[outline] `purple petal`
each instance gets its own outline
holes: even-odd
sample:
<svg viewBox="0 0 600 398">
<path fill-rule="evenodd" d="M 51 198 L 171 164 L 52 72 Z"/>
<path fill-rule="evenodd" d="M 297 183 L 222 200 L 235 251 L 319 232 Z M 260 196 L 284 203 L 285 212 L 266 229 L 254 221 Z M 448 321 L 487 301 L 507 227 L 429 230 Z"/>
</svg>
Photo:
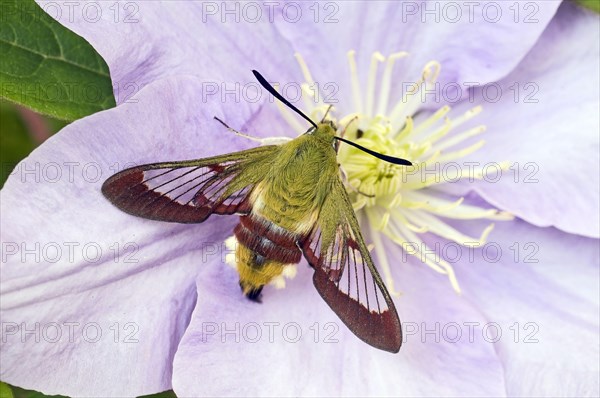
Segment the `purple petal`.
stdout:
<svg viewBox="0 0 600 398">
<path fill-rule="evenodd" d="M 399 51 L 408 51 L 412 56 L 399 62 L 395 72 L 401 76 L 392 92 L 407 89 L 400 83 L 411 83 L 420 79 L 423 66 L 431 60 L 438 60 L 442 66 L 440 81 L 442 85 L 450 82 L 468 85 L 483 84 L 500 79 L 512 70 L 535 43 L 559 6 L 560 1 L 550 1 L 522 4 L 503 2 L 476 3 L 395 1 L 391 2 L 343 2 L 319 4 L 305 3 L 302 12 L 303 17 L 296 23 L 289 23 L 293 7 L 280 7 L 280 12 L 289 17 L 276 20 L 277 27 L 284 37 L 294 45 L 294 49 L 302 54 L 312 68 L 319 82 L 334 82 L 349 87 L 349 78 L 344 73 L 340 79 L 340 71 L 349 71 L 346 52 L 354 48 L 357 52 L 358 74 L 366 85 L 371 54 L 378 50 L 386 56 Z M 336 96 L 343 102 L 349 92 Z M 348 112 L 354 110 L 343 108 Z"/>
<path fill-rule="evenodd" d="M 404 326 L 405 342 L 398 356 L 378 351 L 361 342 L 344 328 L 310 285 L 312 272 L 301 265 L 298 276 L 283 290 L 265 289 L 262 304 L 252 303 L 240 296 L 235 271 L 225 266 L 211 269 L 198 278 L 198 304 L 175 358 L 173 387 L 177 393 L 184 396 L 297 395 L 378 395 L 427 396 L 438 395 L 533 396 L 557 394 L 567 396 L 596 396 L 598 364 L 597 331 L 599 326 L 598 279 L 598 241 L 569 235 L 554 229 L 533 227 L 521 221 L 498 223 L 491 240 L 481 249 L 459 248 L 460 258 L 452 257 L 464 295 L 455 295 L 445 277 L 403 255 L 397 246 L 388 245 L 388 256 L 396 259 L 395 277 L 403 294 L 396 302 Z M 327 345 L 323 332 L 332 332 L 336 342 Z M 472 225 L 472 234 L 476 235 L 481 226 Z M 443 245 L 451 252 L 456 244 Z M 297 331 L 301 331 L 302 338 L 296 342 Z M 212 382 L 198 381 L 199 376 Z"/>
<path fill-rule="evenodd" d="M 218 86 L 218 95 L 225 95 L 225 89 L 233 90 L 233 83 L 226 87 L 219 86 L 224 81 L 235 82 L 243 87 L 249 81 L 255 82 L 250 70 L 257 69 L 275 81 L 290 81 L 288 72 L 295 63 L 290 44 L 281 40 L 274 26 L 264 19 L 258 23 L 234 23 L 235 14 L 229 16 L 231 23 L 222 23 L 219 7 L 225 7 L 224 3 L 210 2 L 180 2 L 176 5 L 157 2 L 142 2 L 116 3 L 98 2 L 91 6 L 72 3 L 40 2 L 41 7 L 61 23 L 90 42 L 108 64 L 111 74 L 117 105 L 127 101 L 148 83 L 165 77 L 186 74 L 201 76 L 205 81 L 216 82 Z M 203 88 L 211 97 L 215 87 L 211 86 Z M 212 15 L 212 6 L 219 8 L 219 14 Z M 239 103 L 241 88 L 237 90 Z"/>
<path fill-rule="evenodd" d="M 212 218 L 202 225 L 186 226 L 142 220 L 119 211 L 102 196 L 99 187 L 108 176 L 129 164 L 203 157 L 236 150 L 248 144 L 226 130 L 211 118 L 228 113 L 219 102 L 202 103 L 201 83 L 193 77 L 161 80 L 147 86 L 135 101 L 75 122 L 50 139 L 19 164 L 1 191 L 2 268 L 1 303 L 3 328 L 1 379 L 9 383 L 51 394 L 98 396 L 144 395 L 170 388 L 173 356 L 196 301 L 195 280 L 199 271 L 220 259 L 216 252 L 231 227 L 231 219 Z M 235 126 L 251 118 L 250 107 L 239 106 L 237 113 L 226 118 Z M 56 326 L 62 334 L 56 343 L 56 336 Z M 95 342 L 97 330 L 103 335 Z"/>
<path fill-rule="evenodd" d="M 506 389 L 508 396 L 598 396 L 600 389 L 598 382 L 599 363 L 598 330 L 600 326 L 599 279 L 599 251 L 598 240 L 569 235 L 553 228 L 535 228 L 520 220 L 509 223 L 498 223 L 489 241 L 482 250 L 476 250 L 472 261 L 460 261 L 456 268 L 458 279 L 462 286 L 465 300 L 478 309 L 486 319 L 499 325 L 503 335 L 493 344 L 505 371 Z M 494 331 L 489 327 L 491 336 Z M 462 253 L 467 257 L 467 250 Z"/>
<path fill-rule="evenodd" d="M 459 185 L 451 188 L 473 188 L 494 206 L 509 211 L 537 226 L 555 226 L 565 231 L 591 237 L 600 237 L 600 188 L 598 169 L 600 148 L 598 132 L 600 128 L 598 110 L 600 106 L 599 79 L 598 16 L 573 4 L 565 3 L 536 46 L 515 71 L 500 83 L 503 94 L 496 103 L 474 100 L 484 106 L 484 112 L 475 119 L 487 125 L 486 145 L 464 161 L 475 161 L 482 165 L 495 162 L 509 161 L 513 164 L 500 181 L 476 183 L 467 187 Z M 496 95 L 493 87 L 488 92 L 488 98 Z M 520 90 L 515 102 L 516 86 Z M 482 98 L 482 90 L 478 90 L 478 98 Z M 463 109 L 474 104 L 463 104 Z"/>
<path fill-rule="evenodd" d="M 59 261 L 54 265 L 43 251 L 41 265 L 14 253 L 2 267 L 2 327 L 24 322 L 29 330 L 36 321 L 43 327 L 51 322 L 98 323 L 108 340 L 59 343 L 35 342 L 35 332 L 22 344 L 20 331 L 6 336 L 10 340 L 2 345 L 2 380 L 49 393 L 76 395 L 138 395 L 169 388 L 173 357 L 173 385 L 179 395 L 276 395 L 340 394 L 429 395 L 433 385 L 438 394 L 500 395 L 505 393 L 504 360 L 515 362 L 507 370 L 510 391 L 529 393 L 521 376 L 536 378 L 531 391 L 541 391 L 540 383 L 559 373 L 545 366 L 546 361 L 572 361 L 574 353 L 582 350 L 576 341 L 567 343 L 565 351 L 547 353 L 564 342 L 562 332 L 551 330 L 552 347 L 527 352 L 542 360 L 533 367 L 524 366 L 522 353 L 508 345 L 492 345 L 484 341 L 430 342 L 438 332 L 424 336 L 426 342 L 419 344 L 424 329 L 455 322 L 524 321 L 540 312 L 539 322 L 547 328 L 566 318 L 569 323 L 562 330 L 587 341 L 597 320 L 589 316 L 599 306 L 588 299 L 597 286 L 587 267 L 581 272 L 588 280 L 579 280 L 579 264 L 597 264 L 598 253 L 591 250 L 589 240 L 576 247 L 575 276 L 568 274 L 553 254 L 546 259 L 559 280 L 548 284 L 537 274 L 524 274 L 542 282 L 523 285 L 535 293 L 558 289 L 548 296 L 555 302 L 568 292 L 566 304 L 583 310 L 574 316 L 562 308 L 553 314 L 540 297 L 521 316 L 518 297 L 511 297 L 509 313 L 495 301 L 495 279 L 466 277 L 469 287 L 481 283 L 486 289 L 466 291 L 464 298 L 453 296 L 447 282 L 423 267 L 403 266 L 399 285 L 406 295 L 396 301 L 402 319 L 421 333 L 408 335 L 402 353 L 396 356 L 371 349 L 346 330 L 310 286 L 310 272 L 304 268 L 286 291 L 266 290 L 263 306 L 241 299 L 235 271 L 220 265 L 219 243 L 231 229 L 234 217 L 221 223 L 214 220 L 201 226 L 176 226 L 137 219 L 118 212 L 101 197 L 98 188 L 114 163 L 159 161 L 197 157 L 232 151 L 244 145 L 211 123 L 212 115 L 224 116 L 231 125 L 261 126 L 268 116 L 267 107 L 241 102 L 232 116 L 232 104 L 219 106 L 204 97 L 206 87 L 191 77 L 150 82 L 175 73 L 202 73 L 217 80 L 224 76 L 236 78 L 255 66 L 232 62 L 187 64 L 196 54 L 214 54 L 217 60 L 238 50 L 262 68 L 285 66 L 283 73 L 291 74 L 287 56 L 271 57 L 250 33 L 239 43 L 233 36 L 240 29 L 221 26 L 224 35 L 202 44 L 188 44 L 217 30 L 194 30 L 199 14 L 187 11 L 164 11 L 159 18 L 151 9 L 137 27 L 117 28 L 119 40 L 105 40 L 109 24 L 104 19 L 91 30 L 97 37 L 92 42 L 108 60 L 117 83 L 137 82 L 146 88 L 139 93 L 139 104 L 124 103 L 121 107 L 75 122 L 20 164 L 39 165 L 45 176 L 38 184 L 19 182 L 28 176 L 22 172 L 15 174 L 2 191 L 2 227 L 3 255 L 9 254 L 7 242 L 34 248 L 36 243 L 97 242 L 103 251 L 100 268 L 78 255 L 74 261 Z M 89 174 L 50 181 L 48 165 L 58 160 L 63 177 L 69 176 L 70 162 L 76 162 L 80 172 L 86 162 L 97 162 L 104 177 L 91 183 Z M 137 243 L 140 263 L 113 263 L 112 244 Z M 499 270 L 500 297 L 506 297 L 521 273 Z M 597 360 L 597 350 L 585 355 L 580 373 L 586 381 Z M 223 330 L 239 322 L 240 343 L 230 340 L 235 334 L 207 333 L 207 328 Z M 523 54 L 535 39 L 531 28 L 516 45 Z M 338 327 L 336 344 L 323 343 L 330 322 Z M 132 329 L 138 327 L 139 342 L 131 345 L 122 341 Z M 554 231 L 549 237 L 541 230 L 549 245 L 565 239 L 565 234 Z M 564 391 L 579 393 L 597 392 L 593 386 L 582 390 L 564 382 Z M 249 342 L 254 336 L 251 322 L 258 323 L 263 338 L 255 343 Z M 268 321 L 278 322 L 272 344 L 268 339 Z M 291 321 L 299 325 L 303 338 L 297 343 L 288 342 L 297 328 Z M 330 52 L 316 48 L 306 52 L 318 60 Z M 513 68 L 499 56 L 504 71 L 494 69 L 493 76 L 499 76 Z M 116 344 L 110 328 L 116 322 L 121 333 Z M 198 299 L 193 315 L 189 313 L 196 300 L 192 279 L 197 281 Z M 69 390 L 59 390 L 58 381 L 71 380 Z M 274 26 L 261 24 L 262 33 L 276 33 Z M 183 33 L 174 26 L 178 23 L 190 29 Z M 223 44 L 218 49 L 208 48 L 208 42 Z M 79 23 L 79 32 L 84 35 L 88 25 Z M 155 5 L 149 2 L 141 6 L 146 11 Z M 191 317 L 191 324 L 180 343 L 180 339 Z M 319 329 L 318 343 L 311 325 Z M 286 324 L 287 340 L 280 333 Z M 202 257 L 216 251 L 219 257 Z M 122 47 L 125 37 L 133 41 Z M 573 290 L 582 281 L 584 289 Z M 282 49 L 272 45 L 273 54 Z M 290 43 L 281 44 L 291 51 Z"/>
<path fill-rule="evenodd" d="M 197 281 L 198 303 L 175 357 L 173 387 L 178 396 L 423 396 L 440 395 L 499 396 L 504 393 L 503 370 L 492 345 L 481 340 L 471 343 L 466 337 L 456 342 L 445 341 L 440 335 L 442 328 L 453 340 L 453 322 L 472 321 L 482 324 L 486 321 L 475 307 L 453 293 L 447 281 L 422 266 L 406 266 L 401 269 L 402 278 L 397 278 L 404 295 L 395 300 L 404 326 L 405 342 L 399 354 L 390 354 L 368 346 L 347 330 L 312 287 L 312 271 L 302 262 L 296 276 L 282 291 L 266 287 L 260 305 L 241 297 L 236 271 L 227 266 L 215 267 L 200 275 Z"/>
<path fill-rule="evenodd" d="M 245 74 L 232 74 L 233 65 L 244 71 L 259 69 L 278 82 L 291 82 L 289 73 L 294 72 L 298 83 L 300 75 L 292 57 L 294 52 L 300 52 L 312 68 L 320 88 L 344 105 L 351 92 L 337 89 L 349 88 L 349 77 L 339 73 L 348 71 L 346 52 L 355 48 L 359 54 L 359 75 L 366 77 L 371 54 L 378 50 L 387 55 L 399 51 L 409 51 L 413 56 L 402 62 L 405 82 L 412 82 L 419 78 L 426 62 L 434 59 L 443 63 L 441 83 L 456 82 L 469 85 L 482 84 L 499 79 L 511 71 L 531 48 L 556 11 L 560 1 L 530 2 L 526 4 L 502 2 L 474 3 L 408 2 L 382 2 L 371 4 L 356 2 L 288 4 L 278 3 L 264 4 L 259 9 L 255 3 L 194 2 L 169 6 L 156 2 L 131 3 L 117 15 L 114 4 L 101 3 L 86 13 L 65 3 L 59 12 L 57 2 L 41 3 L 60 22 L 88 40 L 106 60 L 110 68 L 118 104 L 149 82 L 167 76 L 179 74 L 194 74 L 217 81 L 225 79 L 240 80 Z"/>
</svg>

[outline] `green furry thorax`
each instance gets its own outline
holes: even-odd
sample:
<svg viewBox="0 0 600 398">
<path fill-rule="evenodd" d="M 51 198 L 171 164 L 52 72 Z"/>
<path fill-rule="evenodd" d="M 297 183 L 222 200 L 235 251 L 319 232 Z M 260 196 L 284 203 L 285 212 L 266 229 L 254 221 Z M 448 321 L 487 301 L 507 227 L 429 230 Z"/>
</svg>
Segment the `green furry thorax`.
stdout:
<svg viewBox="0 0 600 398">
<path fill-rule="evenodd" d="M 281 146 L 281 150 L 260 187 L 262 191 L 260 195 L 263 208 L 259 210 L 264 217 L 282 227 L 294 232 L 299 232 L 300 226 L 306 226 L 315 215 L 330 191 L 332 179 L 339 179 L 339 169 L 333 144 L 333 138 L 336 132 L 328 123 L 324 123 L 311 133 L 307 133 Z"/>
</svg>

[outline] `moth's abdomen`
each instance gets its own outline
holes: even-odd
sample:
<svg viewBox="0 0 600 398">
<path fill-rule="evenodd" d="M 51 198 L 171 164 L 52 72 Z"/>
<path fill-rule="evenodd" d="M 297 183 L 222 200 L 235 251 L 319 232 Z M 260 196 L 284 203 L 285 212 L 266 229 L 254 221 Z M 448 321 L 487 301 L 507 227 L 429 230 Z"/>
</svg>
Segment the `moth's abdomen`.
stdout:
<svg viewBox="0 0 600 398">
<path fill-rule="evenodd" d="M 236 267 L 240 277 L 240 284 L 244 292 L 249 298 L 256 299 L 263 286 L 269 283 L 275 278 L 280 276 L 287 265 L 299 263 L 302 257 L 302 253 L 296 244 L 300 236 L 284 229 L 256 214 L 240 217 L 240 222 L 233 231 L 237 242 L 235 250 Z"/>
<path fill-rule="evenodd" d="M 296 243 L 299 237 L 298 235 L 290 232 L 259 216 L 253 214 L 248 216 L 240 216 L 240 222 L 233 231 L 239 243 L 243 244 L 248 248 L 268 260 L 276 260 L 285 263 L 298 263 L 301 258 L 301 252 Z"/>
</svg>

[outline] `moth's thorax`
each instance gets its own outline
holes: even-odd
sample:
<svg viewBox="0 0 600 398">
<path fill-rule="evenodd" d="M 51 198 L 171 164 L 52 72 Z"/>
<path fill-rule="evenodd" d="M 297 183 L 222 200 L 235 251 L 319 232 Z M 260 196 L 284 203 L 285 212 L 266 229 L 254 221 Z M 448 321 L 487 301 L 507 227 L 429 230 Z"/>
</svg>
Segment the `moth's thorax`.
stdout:
<svg viewBox="0 0 600 398">
<path fill-rule="evenodd" d="M 332 179 L 338 178 L 339 170 L 333 145 L 325 140 L 329 136 L 334 137 L 335 131 L 330 124 L 322 124 L 311 134 L 305 134 L 283 145 L 280 155 L 273 163 L 267 175 L 254 189 L 251 199 L 253 206 L 252 212 L 263 217 L 280 227 L 302 235 L 307 234 L 313 227 L 320 208 L 324 200 L 330 192 Z"/>
<path fill-rule="evenodd" d="M 334 138 L 336 133 L 336 129 L 332 122 L 326 121 L 318 124 L 316 129 L 313 129 L 310 135 L 319 139 L 325 141 L 329 144 L 333 143 Z"/>
</svg>

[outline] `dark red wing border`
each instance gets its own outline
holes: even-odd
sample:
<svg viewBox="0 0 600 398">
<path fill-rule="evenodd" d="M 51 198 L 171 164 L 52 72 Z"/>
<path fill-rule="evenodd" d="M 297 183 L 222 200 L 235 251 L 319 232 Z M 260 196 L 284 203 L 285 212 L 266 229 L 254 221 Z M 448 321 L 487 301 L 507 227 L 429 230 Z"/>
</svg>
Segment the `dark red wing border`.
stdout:
<svg viewBox="0 0 600 398">
<path fill-rule="evenodd" d="M 226 205 L 222 203 L 213 203 L 204 198 L 199 206 L 194 200 L 185 203 L 178 202 L 168 195 L 152 189 L 144 182 L 145 173 L 142 167 L 138 167 L 121 172 L 110 177 L 102 186 L 102 193 L 117 207 L 125 212 L 136 216 L 154 220 L 182 223 L 199 223 L 204 221 L 212 214 L 229 214 L 250 212 L 251 208 L 249 201 L 242 200 L 230 205 Z"/>
<path fill-rule="evenodd" d="M 102 193 L 117 207 L 123 211 L 136 216 L 161 221 L 184 223 L 201 223 L 212 214 L 248 214 L 251 210 L 250 196 L 257 182 L 263 179 L 270 166 L 269 161 L 277 147 L 267 146 L 212 158 L 191 161 L 148 164 L 127 169 L 112 176 L 105 181 L 102 187 Z"/>
<path fill-rule="evenodd" d="M 359 285 L 366 285 L 365 280 L 359 279 L 360 275 L 364 275 L 369 272 L 367 268 L 362 268 L 357 272 L 347 263 L 339 267 L 326 266 L 329 262 L 326 257 L 319 258 L 311 249 L 308 241 L 303 247 L 303 253 L 308 262 L 314 269 L 313 282 L 317 290 L 323 299 L 353 333 L 366 343 L 376 348 L 394 353 L 399 351 L 402 341 L 401 324 L 394 305 L 391 299 L 386 300 L 384 295 L 375 291 L 379 289 L 377 285 L 371 290 L 372 298 L 370 303 L 366 304 L 366 293 L 357 297 L 356 293 L 359 289 Z M 354 283 L 354 291 L 346 286 L 350 283 Z M 377 302 L 377 298 L 381 299 L 381 303 Z"/>
<path fill-rule="evenodd" d="M 317 223 L 307 238 L 300 243 L 304 255 L 308 262 L 314 269 L 313 283 L 324 300 L 354 334 L 367 343 L 377 348 L 391 352 L 398 352 L 402 343 L 401 324 L 393 302 L 375 267 L 362 237 L 349 199 L 341 183 L 336 182 L 324 203 Z"/>
<path fill-rule="evenodd" d="M 400 323 L 394 307 L 389 308 L 381 313 L 377 313 L 370 311 L 354 299 L 340 291 L 335 282 L 333 282 L 321 268 L 316 268 L 313 278 L 313 282 L 317 290 L 330 307 L 340 318 L 349 329 L 361 339 L 370 345 L 379 349 L 395 353 L 399 351 L 402 341 Z"/>
</svg>

